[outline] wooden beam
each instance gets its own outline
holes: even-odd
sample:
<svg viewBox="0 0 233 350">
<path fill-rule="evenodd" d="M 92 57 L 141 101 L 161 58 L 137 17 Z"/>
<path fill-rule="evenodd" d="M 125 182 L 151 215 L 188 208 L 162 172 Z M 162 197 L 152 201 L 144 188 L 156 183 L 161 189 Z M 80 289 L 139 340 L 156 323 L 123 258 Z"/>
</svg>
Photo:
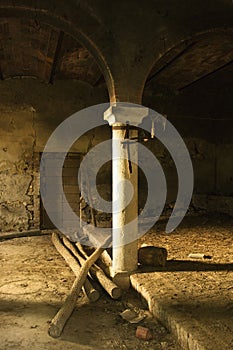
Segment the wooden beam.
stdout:
<svg viewBox="0 0 233 350">
<path fill-rule="evenodd" d="M 54 78 L 56 71 L 56 70 L 58 63 L 61 49 L 64 37 L 64 32 L 62 31 L 61 30 L 58 37 L 57 46 L 55 52 L 52 66 L 50 76 L 49 83 L 52 84 L 54 83 Z"/>
<path fill-rule="evenodd" d="M 172 58 L 163 64 L 162 67 L 161 67 L 147 79 L 146 84 L 147 84 L 159 74 L 164 70 L 170 65 L 174 62 L 185 53 L 192 47 L 196 44 L 196 42 L 192 42 L 186 45 L 183 49 Z M 158 63 L 159 61 L 155 62 Z"/>
<path fill-rule="evenodd" d="M 105 84 L 106 83 L 104 77 L 102 73 L 98 78 L 93 85 L 93 87 L 96 87 L 102 84 Z"/>
<path fill-rule="evenodd" d="M 181 91 L 202 80 L 213 74 L 214 74 L 219 71 L 232 64 L 233 62 L 233 60 L 230 61 L 221 66 L 206 74 L 205 74 L 189 83 L 186 85 L 178 89 L 178 91 Z"/>
<path fill-rule="evenodd" d="M 1 63 L 0 64 L 0 80 L 4 80 L 4 76 L 3 75 Z"/>
<path fill-rule="evenodd" d="M 45 232 L 38 230 L 29 230 L 27 231 L 17 232 L 1 233 L 0 238 L 0 242 L 3 241 L 17 238 L 32 237 L 37 236 L 41 236 L 50 235 L 50 233 L 49 232 Z"/>
</svg>

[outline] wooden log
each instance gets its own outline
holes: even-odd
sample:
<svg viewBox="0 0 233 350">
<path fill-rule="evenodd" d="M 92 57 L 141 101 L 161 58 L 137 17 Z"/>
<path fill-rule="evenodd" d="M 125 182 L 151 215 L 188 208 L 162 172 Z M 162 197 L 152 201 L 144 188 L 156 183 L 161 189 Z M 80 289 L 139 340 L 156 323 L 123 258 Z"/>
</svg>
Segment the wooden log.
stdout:
<svg viewBox="0 0 233 350">
<path fill-rule="evenodd" d="M 107 266 L 105 267 L 111 267 L 112 265 L 112 260 L 108 252 L 107 251 L 106 249 L 101 255 L 99 259 Z"/>
<path fill-rule="evenodd" d="M 48 232 L 44 233 L 42 231 L 38 230 L 27 230 L 29 231 L 15 232 L 1 233 L 0 236 L 0 241 L 3 241 L 18 238 L 28 237 L 37 236 L 43 236 L 52 234 Z"/>
<path fill-rule="evenodd" d="M 95 211 L 93 207 L 93 203 L 91 193 L 90 183 L 89 181 L 88 172 L 85 172 L 84 175 L 84 179 L 86 186 L 87 190 L 87 194 L 88 198 L 90 211 L 91 215 L 91 221 L 95 228 L 97 225 L 95 214 Z M 89 141 L 87 149 L 87 154 L 92 147 L 93 145 L 93 140 L 95 136 L 93 134 Z M 83 174 L 80 175 L 83 176 Z"/>
<path fill-rule="evenodd" d="M 95 277 L 106 291 L 113 299 L 117 299 L 121 297 L 122 293 L 121 289 L 105 275 L 104 271 L 98 266 L 94 264 L 90 269 L 90 271 L 91 275 Z M 86 253 L 83 249 L 80 243 L 75 244 L 79 248 L 79 252 L 77 249 L 66 237 L 63 237 L 63 241 L 66 247 L 70 249 L 80 262 L 81 266 L 85 263 L 85 259 L 89 259 Z"/>
<path fill-rule="evenodd" d="M 52 241 L 54 245 L 57 250 L 65 260 L 68 265 L 77 277 L 79 275 L 80 271 L 80 266 L 78 262 L 72 255 L 67 248 L 63 245 L 61 240 L 58 234 L 54 233 L 53 233 L 52 237 Z M 89 300 L 93 302 L 98 300 L 100 296 L 100 293 L 94 288 L 93 287 L 88 279 L 87 278 L 85 282 L 84 283 L 83 289 Z"/>
<path fill-rule="evenodd" d="M 97 266 L 98 265 L 103 269 L 107 276 L 111 276 L 112 259 L 111 258 L 108 252 L 107 251 L 106 249 L 101 255 L 97 262 Z"/>
<path fill-rule="evenodd" d="M 100 247 L 95 250 L 95 251 L 85 262 L 85 264 L 81 267 L 79 275 L 76 278 L 72 286 L 71 290 L 66 299 L 64 303 L 51 322 L 48 332 L 50 336 L 56 338 L 60 336 L 64 327 L 66 323 L 73 311 L 77 301 L 78 296 L 86 279 L 88 272 L 90 268 L 95 262 L 106 248 Z M 103 246 L 109 244 L 111 238 L 109 238 L 104 242 Z"/>
<path fill-rule="evenodd" d="M 81 255 L 79 253 L 76 247 L 67 237 L 63 236 L 62 238 L 64 246 L 68 248 L 77 259 L 78 260 L 80 265 L 83 266 L 84 262 L 85 264 L 86 259 Z M 92 268 L 91 266 L 89 273 L 90 276 L 90 272 Z"/>
<path fill-rule="evenodd" d="M 111 297 L 112 299 L 116 299 L 120 298 L 122 294 L 122 290 L 111 280 L 107 277 L 102 269 L 98 266 L 94 264 L 90 270 L 91 274 L 98 280 L 101 285 Z M 76 246 L 83 255 L 85 258 L 84 260 L 78 253 L 77 253 L 80 258 L 82 261 L 83 264 L 86 258 L 87 260 L 89 258 L 86 253 L 82 247 L 83 246 L 79 243 L 76 243 Z"/>
</svg>

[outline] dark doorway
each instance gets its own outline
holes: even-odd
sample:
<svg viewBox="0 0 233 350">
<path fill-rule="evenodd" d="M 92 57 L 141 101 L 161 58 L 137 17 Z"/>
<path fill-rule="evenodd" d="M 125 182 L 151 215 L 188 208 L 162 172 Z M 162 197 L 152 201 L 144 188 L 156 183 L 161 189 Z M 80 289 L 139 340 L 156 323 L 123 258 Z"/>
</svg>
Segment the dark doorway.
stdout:
<svg viewBox="0 0 233 350">
<path fill-rule="evenodd" d="M 65 159 L 63 166 L 62 178 L 63 184 L 63 189 L 67 200 L 73 211 L 79 216 L 80 204 L 80 192 L 78 184 L 78 174 L 79 168 L 83 155 L 82 153 L 75 153 L 71 152 L 73 153 L 68 153 Z M 40 229 L 54 229 L 55 227 L 51 221 L 44 207 L 41 198 L 40 201 Z M 62 202 L 58 204 L 62 206 Z M 56 154 L 56 157 L 60 156 Z M 55 207 L 56 209 L 56 204 Z"/>
</svg>

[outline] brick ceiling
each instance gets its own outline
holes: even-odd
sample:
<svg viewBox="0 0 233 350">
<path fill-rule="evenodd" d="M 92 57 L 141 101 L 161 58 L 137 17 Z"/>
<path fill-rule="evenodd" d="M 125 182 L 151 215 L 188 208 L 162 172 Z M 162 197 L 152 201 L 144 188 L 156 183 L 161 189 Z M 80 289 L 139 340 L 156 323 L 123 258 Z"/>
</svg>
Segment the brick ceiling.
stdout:
<svg viewBox="0 0 233 350">
<path fill-rule="evenodd" d="M 105 81 L 99 68 L 91 54 L 76 41 L 71 37 L 58 29 L 35 20 L 29 20 L 13 18 L 2 18 L 0 24 L 0 79 L 6 79 L 16 77 L 24 77 L 33 76 L 52 84 L 57 79 L 76 79 L 84 81 L 94 86 Z M 157 86 L 168 86 L 175 90 L 180 90 L 210 75 L 223 70 L 224 79 L 229 80 L 232 75 L 233 47 L 233 30 L 222 30 L 219 32 L 214 32 L 206 33 L 189 41 L 182 42 L 177 46 L 171 49 L 156 62 L 147 81 L 147 88 L 153 88 L 153 83 Z"/>
<path fill-rule="evenodd" d="M 90 53 L 71 37 L 65 34 L 57 29 L 45 24 L 40 23 L 35 20 L 6 19 L 1 19 L 0 26 L 0 52 L 1 78 L 5 79 L 20 76 L 34 76 L 44 81 L 52 83 L 56 79 L 80 79 L 94 86 L 100 79 L 102 74 Z"/>
<path fill-rule="evenodd" d="M 223 73 L 224 80 L 232 82 L 233 58 L 233 30 L 220 30 L 222 31 L 211 32 L 200 35 L 189 41 L 185 41 L 176 47 L 170 50 L 155 63 L 147 82 L 149 84 L 154 81 L 157 86 L 168 86 L 176 90 L 181 90 L 211 75 L 212 74 Z"/>
</svg>

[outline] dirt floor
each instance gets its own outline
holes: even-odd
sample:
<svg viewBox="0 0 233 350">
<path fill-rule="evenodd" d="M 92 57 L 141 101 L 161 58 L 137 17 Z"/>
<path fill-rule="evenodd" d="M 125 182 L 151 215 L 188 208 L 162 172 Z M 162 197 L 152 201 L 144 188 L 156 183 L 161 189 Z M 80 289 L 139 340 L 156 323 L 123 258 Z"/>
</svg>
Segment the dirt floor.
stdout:
<svg viewBox="0 0 233 350">
<path fill-rule="evenodd" d="M 168 252 L 168 260 L 166 268 L 152 268 L 142 269 L 142 273 L 137 276 L 138 280 L 153 297 L 170 312 L 182 316 L 189 327 L 191 333 L 195 331 L 198 337 L 203 337 L 203 342 L 208 345 L 208 349 L 221 350 L 228 350 L 233 349 L 233 218 L 223 215 L 216 215 L 209 216 L 205 214 L 200 216 L 186 217 L 182 223 L 173 233 L 167 234 L 164 233 L 165 221 L 159 223 L 148 233 L 139 242 L 167 248 Z M 191 253 L 203 253 L 212 259 L 193 259 L 187 256 Z"/>
<path fill-rule="evenodd" d="M 1 242 L 0 257 L 1 268 L 0 283 L 0 350 L 21 349 L 25 350 L 60 349 L 72 349 L 88 350 L 112 349 L 153 350 L 159 349 L 176 350 L 181 349 L 163 326 L 154 319 L 143 320 L 140 325 L 147 326 L 153 334 L 153 340 L 147 341 L 140 340 L 135 337 L 136 325 L 123 320 L 119 314 L 127 308 L 136 308 L 146 309 L 147 307 L 133 291 L 128 292 L 118 301 L 112 301 L 105 293 L 96 303 L 89 303 L 86 297 L 81 294 L 76 309 L 66 326 L 63 335 L 58 339 L 54 339 L 48 336 L 47 332 L 49 323 L 61 304 L 74 279 L 73 275 L 53 246 L 49 236 L 22 238 Z M 221 215 L 209 215 L 187 216 L 177 230 L 169 234 L 164 233 L 166 220 L 158 222 L 152 230 L 141 239 L 139 243 L 145 243 L 168 248 L 168 260 L 166 268 L 147 268 L 139 269 L 139 279 L 148 289 L 153 290 L 154 295 L 161 303 L 165 303 L 195 322 L 196 329 L 202 329 L 213 344 L 212 350 L 228 350 L 233 349 L 233 218 Z M 197 260 L 187 257 L 191 253 L 203 253 L 212 257 L 208 260 Z"/>
<path fill-rule="evenodd" d="M 0 243 L 0 262 L 1 266 L 0 285 L 0 350 L 7 350 L 45 350 L 49 349 L 86 350 L 117 349 L 148 350 L 157 349 L 178 350 L 179 348 L 172 337 L 163 326 L 154 319 L 149 319 L 139 322 L 143 326 L 147 326 L 153 334 L 153 339 L 149 341 L 137 339 L 135 335 L 137 325 L 129 323 L 121 318 L 120 313 L 128 308 L 135 308 L 147 309 L 146 305 L 139 299 L 135 292 L 131 291 L 127 293 L 118 301 L 113 301 L 105 293 L 96 303 L 89 303 L 85 295 L 80 295 L 76 309 L 66 326 L 62 335 L 59 339 L 53 339 L 47 333 L 50 321 L 56 313 L 70 287 L 74 279 L 73 274 L 53 246 L 49 236 L 22 238 L 5 241 Z"/>
</svg>

